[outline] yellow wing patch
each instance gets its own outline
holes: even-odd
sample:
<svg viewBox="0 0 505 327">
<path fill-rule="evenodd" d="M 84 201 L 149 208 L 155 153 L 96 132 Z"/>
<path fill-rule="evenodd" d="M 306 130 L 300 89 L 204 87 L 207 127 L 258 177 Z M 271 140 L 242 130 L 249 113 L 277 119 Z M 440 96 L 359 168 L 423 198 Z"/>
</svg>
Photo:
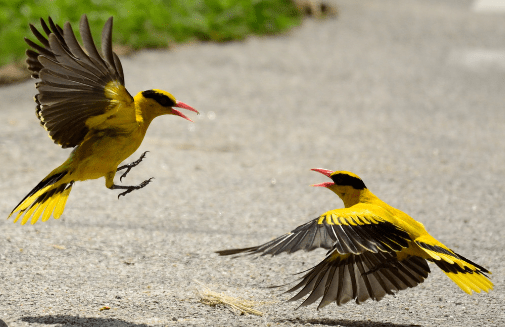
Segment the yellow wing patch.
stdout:
<svg viewBox="0 0 505 327">
<path fill-rule="evenodd" d="M 90 129 L 95 128 L 103 123 L 112 116 L 116 115 L 125 116 L 125 117 L 119 120 L 126 119 L 127 123 L 135 120 L 135 115 L 133 103 L 133 99 L 124 86 L 119 83 L 119 81 L 115 80 L 108 83 L 104 89 L 104 94 L 107 99 L 109 99 L 109 104 L 105 112 L 100 115 L 89 117 L 84 124 Z M 126 109 L 124 113 L 120 112 Z M 125 108 L 131 108 L 129 110 Z"/>
<path fill-rule="evenodd" d="M 378 224 L 382 222 L 386 222 L 386 220 L 378 216 L 374 215 L 369 212 L 363 212 L 362 215 L 350 214 L 346 213 L 347 209 L 336 209 L 328 212 L 320 216 L 318 220 L 318 224 L 334 225 L 357 226 L 361 226 L 371 224 Z"/>
</svg>

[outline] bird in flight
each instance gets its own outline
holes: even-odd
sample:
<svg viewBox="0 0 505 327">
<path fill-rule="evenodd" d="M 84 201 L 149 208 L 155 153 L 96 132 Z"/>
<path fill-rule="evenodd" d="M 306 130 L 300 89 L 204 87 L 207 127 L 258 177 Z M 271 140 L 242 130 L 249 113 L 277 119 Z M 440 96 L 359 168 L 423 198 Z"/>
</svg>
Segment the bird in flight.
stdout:
<svg viewBox="0 0 505 327">
<path fill-rule="evenodd" d="M 283 252 L 291 253 L 301 250 L 310 251 L 320 247 L 329 250 L 324 260 L 306 272 L 297 284 L 287 292 L 300 291 L 289 301 L 296 301 L 310 294 L 300 306 L 310 305 L 322 297 L 317 309 L 334 302 L 339 306 L 353 299 L 359 304 L 369 299 L 379 301 L 387 294 L 393 294 L 398 291 L 417 286 L 427 278 L 430 271 L 427 261 L 433 262 L 464 291 L 469 294 L 483 290 L 487 292 L 494 287 L 486 274 L 492 274 L 488 270 L 455 252 L 431 236 L 426 230 L 422 223 L 418 222 L 405 213 L 383 202 L 368 189 L 360 177 L 350 172 L 321 169 L 311 169 L 330 177 L 333 181 L 314 185 L 327 188 L 337 194 L 344 203 L 345 208 L 331 210 L 283 235 L 262 245 L 247 248 L 218 251 L 219 255 L 230 255 L 242 253 L 268 255 L 277 255 Z"/>
<path fill-rule="evenodd" d="M 135 166 L 141 162 L 145 153 L 138 160 L 126 165 L 117 166 L 138 149 L 152 120 L 158 116 L 168 114 L 191 120 L 175 108 L 182 108 L 198 113 L 195 109 L 184 103 L 175 99 L 173 95 L 163 90 L 153 89 L 140 92 L 133 98 L 126 89 L 122 66 L 118 57 L 112 50 L 112 16 L 106 21 L 102 33 L 101 44 L 102 56 L 98 52 L 93 40 L 86 15 L 82 15 L 79 28 L 83 46 L 78 43 L 69 22 L 65 23 L 63 28 L 55 24 L 49 16 L 48 23 L 41 19 L 42 33 L 30 23 L 31 30 L 42 46 L 26 38 L 24 39 L 32 49 L 27 50 L 27 62 L 33 78 L 41 80 L 36 83 L 37 93 L 34 99 L 36 103 L 36 114 L 41 124 L 48 132 L 51 139 L 64 148 L 74 148 L 67 160 L 48 175 L 27 194 L 13 210 L 9 217 L 17 212 L 14 223 L 21 219 L 21 224 L 25 224 L 30 218 L 33 225 L 40 217 L 43 222 L 52 216 L 56 219 L 62 215 L 69 194 L 75 182 L 104 177 L 106 188 L 125 190 L 118 197 L 144 187 L 152 180 L 146 180 L 139 185 L 127 186 L 114 184 L 115 172 L 124 170 L 119 181 Z"/>
</svg>

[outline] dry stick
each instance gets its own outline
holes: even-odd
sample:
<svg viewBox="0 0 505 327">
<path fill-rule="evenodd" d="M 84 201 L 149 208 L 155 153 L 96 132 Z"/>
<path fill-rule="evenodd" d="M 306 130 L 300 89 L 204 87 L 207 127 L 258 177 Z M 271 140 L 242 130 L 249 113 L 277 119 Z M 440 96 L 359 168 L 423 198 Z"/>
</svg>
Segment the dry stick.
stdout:
<svg viewBox="0 0 505 327">
<path fill-rule="evenodd" d="M 259 316 L 263 316 L 263 312 L 253 309 L 252 307 L 263 304 L 255 301 L 246 300 L 229 296 L 224 294 L 215 292 L 211 290 L 205 285 L 201 282 L 194 280 L 197 283 L 203 288 L 197 290 L 200 297 L 200 302 L 206 304 L 210 306 L 214 306 L 220 304 L 227 306 L 232 309 L 235 313 L 244 314 L 253 314 Z"/>
</svg>

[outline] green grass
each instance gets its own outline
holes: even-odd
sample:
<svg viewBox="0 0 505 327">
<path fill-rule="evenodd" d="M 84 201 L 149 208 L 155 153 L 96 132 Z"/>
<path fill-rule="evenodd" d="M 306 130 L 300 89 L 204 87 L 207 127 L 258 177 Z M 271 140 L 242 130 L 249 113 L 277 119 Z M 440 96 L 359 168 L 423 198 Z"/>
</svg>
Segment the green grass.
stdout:
<svg viewBox="0 0 505 327">
<path fill-rule="evenodd" d="M 110 16 L 114 16 L 113 39 L 115 43 L 131 46 L 135 49 L 147 47 L 165 47 L 174 41 L 180 43 L 194 40 L 215 41 L 225 41 L 241 39 L 251 34 L 272 34 L 281 32 L 300 23 L 300 17 L 290 0 L 83 0 L 79 1 L 71 0 L 0 0 L 0 66 L 22 59 L 27 46 L 22 38 L 29 37 L 34 40 L 28 27 L 29 22 L 40 27 L 39 18 L 51 16 L 55 23 L 61 25 L 68 20 L 77 33 L 80 16 L 86 12 L 96 42 L 99 42 L 103 24 Z"/>
</svg>

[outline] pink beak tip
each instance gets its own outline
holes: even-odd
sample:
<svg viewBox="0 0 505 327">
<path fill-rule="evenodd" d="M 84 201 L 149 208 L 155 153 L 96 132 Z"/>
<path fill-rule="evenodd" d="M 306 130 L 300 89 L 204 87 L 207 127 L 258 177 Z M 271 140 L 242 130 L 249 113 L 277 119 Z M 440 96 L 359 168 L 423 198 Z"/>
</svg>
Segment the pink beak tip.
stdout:
<svg viewBox="0 0 505 327">
<path fill-rule="evenodd" d="M 310 186 L 315 187 L 322 187 L 329 188 L 327 187 L 331 186 L 335 184 L 332 182 L 323 182 L 325 183 L 314 184 Z"/>
<path fill-rule="evenodd" d="M 172 109 L 172 114 L 179 116 L 189 121 L 193 122 L 192 120 L 179 111 L 173 108 Z"/>
<path fill-rule="evenodd" d="M 325 169 L 319 168 L 315 168 L 310 170 L 318 172 L 328 177 L 331 177 L 331 175 L 333 172 L 333 171 Z"/>
<path fill-rule="evenodd" d="M 180 101 L 176 101 L 176 103 L 175 107 L 186 109 L 194 112 L 198 114 L 200 113 L 197 110 L 190 106 Z"/>
</svg>

